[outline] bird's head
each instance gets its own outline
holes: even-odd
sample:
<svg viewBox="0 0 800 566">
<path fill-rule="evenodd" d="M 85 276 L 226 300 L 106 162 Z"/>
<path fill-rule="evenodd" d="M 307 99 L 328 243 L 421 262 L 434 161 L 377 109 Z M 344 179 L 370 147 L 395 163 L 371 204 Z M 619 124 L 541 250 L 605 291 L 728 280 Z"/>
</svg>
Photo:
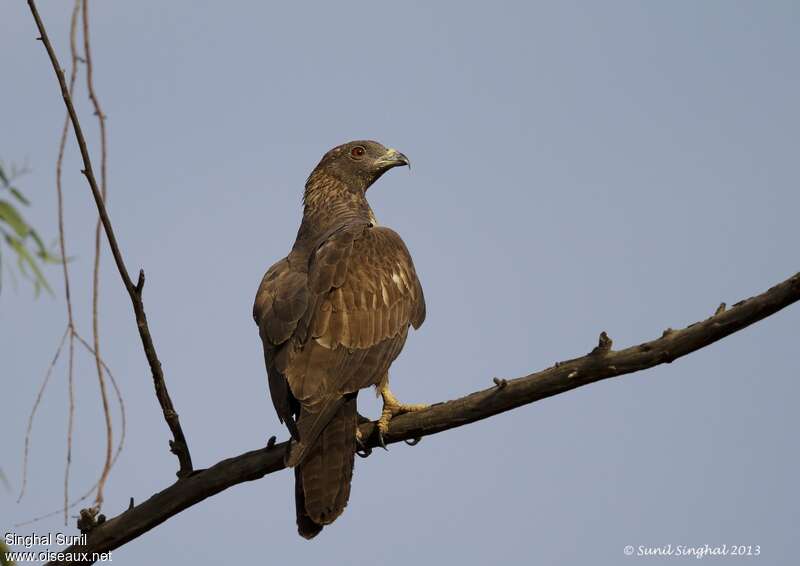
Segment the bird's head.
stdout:
<svg viewBox="0 0 800 566">
<path fill-rule="evenodd" d="M 352 189 L 358 188 L 364 191 L 391 168 L 404 165 L 410 166 L 410 162 L 406 156 L 394 149 L 388 148 L 375 141 L 367 140 L 360 140 L 346 143 L 332 149 L 326 153 L 314 171 L 319 172 L 332 176 Z"/>
</svg>

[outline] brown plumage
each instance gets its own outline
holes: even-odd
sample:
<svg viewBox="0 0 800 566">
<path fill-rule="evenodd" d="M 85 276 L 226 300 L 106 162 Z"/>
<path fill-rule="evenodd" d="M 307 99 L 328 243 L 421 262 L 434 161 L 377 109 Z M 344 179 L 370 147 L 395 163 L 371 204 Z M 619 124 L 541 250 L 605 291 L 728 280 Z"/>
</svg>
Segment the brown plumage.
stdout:
<svg viewBox="0 0 800 566">
<path fill-rule="evenodd" d="M 297 525 L 300 535 L 310 539 L 341 514 L 349 498 L 353 470 L 357 426 L 356 397 L 359 390 L 370 386 L 387 387 L 389 366 L 402 350 L 410 326 L 419 327 L 425 318 L 425 299 L 409 253 L 398 233 L 378 225 L 365 197 L 367 189 L 390 168 L 408 163 L 406 156 L 372 141 L 353 141 L 328 151 L 308 178 L 305 189 L 303 219 L 292 251 L 268 270 L 258 290 L 253 311 L 263 344 L 271 397 L 280 420 L 288 426 L 294 440 L 286 464 L 295 468 Z M 391 396 L 394 409 L 400 407 Z"/>
</svg>

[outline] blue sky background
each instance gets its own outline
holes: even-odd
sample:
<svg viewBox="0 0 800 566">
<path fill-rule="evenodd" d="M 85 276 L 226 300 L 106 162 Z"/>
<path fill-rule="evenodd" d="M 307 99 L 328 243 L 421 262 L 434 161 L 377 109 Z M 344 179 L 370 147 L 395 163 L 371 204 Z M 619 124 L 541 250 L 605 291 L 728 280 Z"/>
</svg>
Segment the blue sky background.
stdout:
<svg viewBox="0 0 800 566">
<path fill-rule="evenodd" d="M 249 309 L 264 269 L 290 249 L 300 217 L 303 181 L 326 149 L 350 139 L 373 138 L 407 153 L 415 168 L 390 172 L 369 193 L 379 221 L 398 230 L 411 250 L 427 296 L 428 317 L 392 368 L 395 393 L 405 402 L 437 402 L 487 387 L 493 377 L 518 377 L 590 350 L 605 329 L 622 348 L 709 316 L 716 307 L 760 292 L 800 270 L 797 241 L 800 70 L 800 6 L 795 2 L 462 2 L 212 3 L 176 2 L 92 3 L 92 32 L 97 90 L 108 117 L 111 216 L 131 272 L 146 268 L 145 304 L 171 392 L 198 468 L 263 445 L 272 433 L 285 438 L 268 398 L 260 343 Z M 788 564 L 797 553 L 800 461 L 797 455 L 800 309 L 795 306 L 677 363 L 584 388 L 357 462 L 351 499 L 345 514 L 311 543 L 296 536 L 290 472 L 235 487 L 181 514 L 114 552 L 114 564 L 438 564 L 670 564 L 676 561 L 623 556 L 624 545 L 760 545 L 763 564 Z M 48 239 L 56 237 L 54 167 L 64 108 L 25 2 L 5 2 L 0 9 L 0 158 L 30 164 L 32 172 L 18 182 L 35 204 L 28 213 Z M 126 448 L 107 486 L 106 512 L 110 517 L 171 483 L 176 467 L 124 289 L 107 252 L 103 263 L 102 349 L 124 392 L 129 424 Z M 5 287 L 0 298 L 3 469 L 18 489 L 27 413 L 66 323 L 59 270 L 47 271 L 58 295 L 34 300 L 28 286 Z M 34 426 L 28 494 L 21 504 L 0 488 L 0 531 L 57 507 L 61 501 L 67 413 L 66 371 L 60 364 Z M 94 206 L 71 138 L 65 168 L 66 212 L 78 327 L 88 337 Z M 102 464 L 103 426 L 92 359 L 79 353 L 73 494 L 91 485 Z M 63 64 L 68 60 L 69 3 L 42 2 L 40 8 Z M 76 101 L 96 156 L 97 140 L 82 75 Z M 64 531 L 57 516 L 15 532 Z M 379 406 L 369 391 L 359 399 L 362 412 L 375 416 Z"/>
</svg>

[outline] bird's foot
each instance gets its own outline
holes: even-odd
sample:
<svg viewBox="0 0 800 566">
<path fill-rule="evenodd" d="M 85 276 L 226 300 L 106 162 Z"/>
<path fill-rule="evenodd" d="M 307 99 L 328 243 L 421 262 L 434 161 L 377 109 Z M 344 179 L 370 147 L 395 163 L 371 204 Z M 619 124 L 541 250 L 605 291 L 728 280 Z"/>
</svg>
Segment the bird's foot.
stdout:
<svg viewBox="0 0 800 566">
<path fill-rule="evenodd" d="M 419 411 L 427 409 L 430 406 L 426 404 L 407 404 L 399 402 L 397 398 L 393 395 L 386 385 L 380 391 L 383 401 L 383 408 L 381 416 L 377 422 L 378 440 L 380 446 L 386 449 L 384 435 L 388 433 L 389 423 L 395 416 L 406 413 Z"/>
<path fill-rule="evenodd" d="M 372 450 L 370 447 L 368 447 L 364 441 L 363 436 L 359 428 L 357 426 L 355 435 L 356 437 L 356 442 L 357 446 L 356 453 L 359 457 L 366 458 L 371 454 Z"/>
</svg>

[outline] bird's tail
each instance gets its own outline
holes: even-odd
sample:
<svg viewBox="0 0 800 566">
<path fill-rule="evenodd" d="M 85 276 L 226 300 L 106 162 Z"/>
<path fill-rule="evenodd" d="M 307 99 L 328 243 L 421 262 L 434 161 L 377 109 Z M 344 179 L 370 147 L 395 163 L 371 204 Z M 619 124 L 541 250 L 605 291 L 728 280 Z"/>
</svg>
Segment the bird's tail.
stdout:
<svg viewBox="0 0 800 566">
<path fill-rule="evenodd" d="M 356 399 L 352 398 L 344 401 L 310 447 L 305 448 L 302 459 L 295 467 L 295 492 L 298 532 L 303 537 L 309 539 L 317 535 L 325 525 L 332 523 L 343 511 L 349 499 L 355 452 L 357 417 Z"/>
</svg>

